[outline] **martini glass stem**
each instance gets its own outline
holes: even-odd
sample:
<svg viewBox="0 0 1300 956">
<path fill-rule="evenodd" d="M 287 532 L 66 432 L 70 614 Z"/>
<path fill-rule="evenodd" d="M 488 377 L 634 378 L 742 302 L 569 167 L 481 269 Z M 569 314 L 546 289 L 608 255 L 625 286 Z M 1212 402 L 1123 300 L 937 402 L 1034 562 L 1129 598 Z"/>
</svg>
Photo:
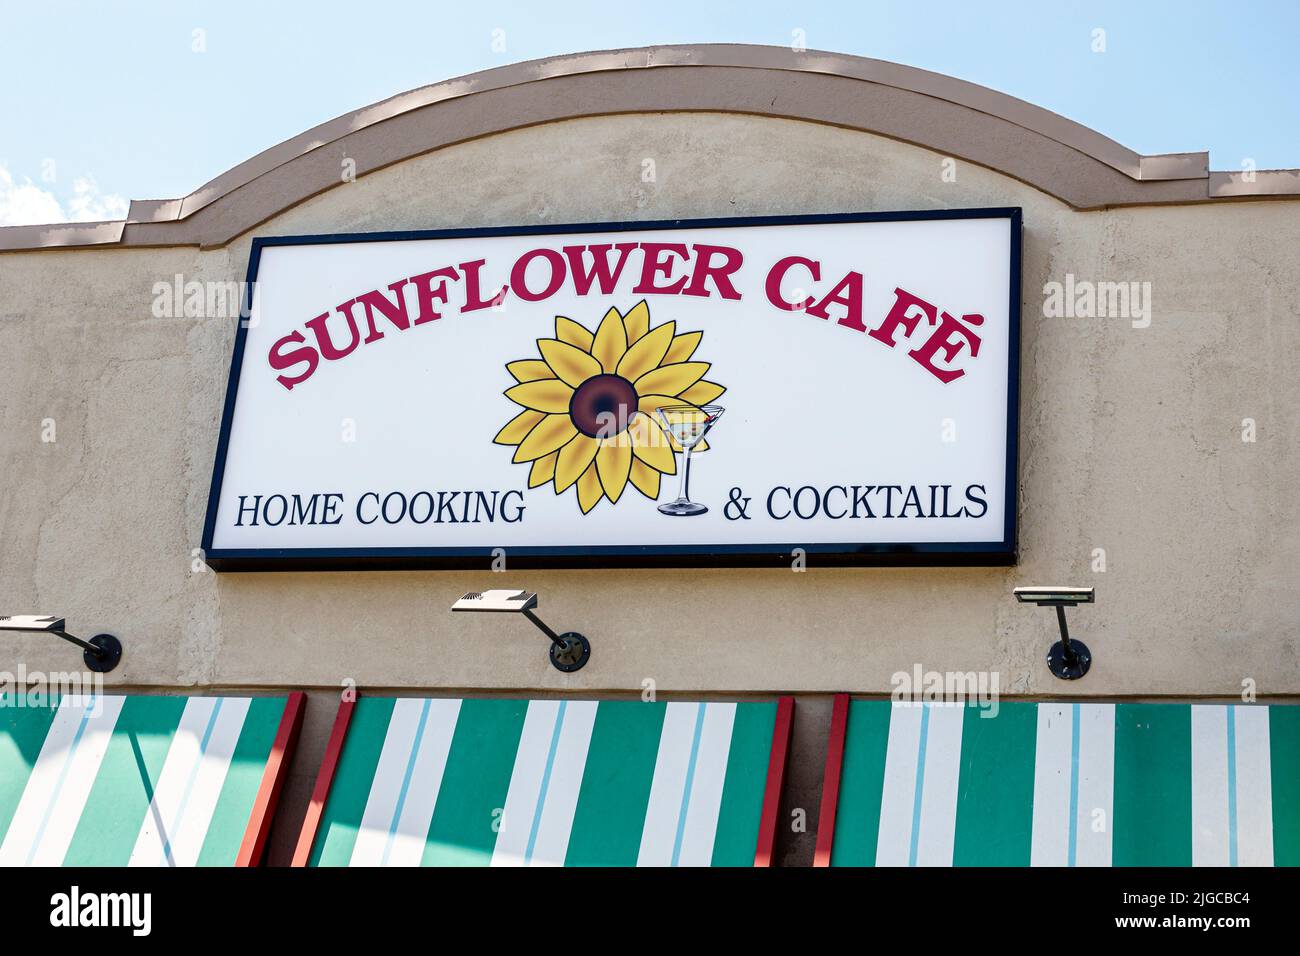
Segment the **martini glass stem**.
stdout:
<svg viewBox="0 0 1300 956">
<path fill-rule="evenodd" d="M 678 500 L 681 502 L 689 502 L 689 473 L 692 447 L 683 445 L 682 472 L 679 487 L 679 495 Z"/>
</svg>

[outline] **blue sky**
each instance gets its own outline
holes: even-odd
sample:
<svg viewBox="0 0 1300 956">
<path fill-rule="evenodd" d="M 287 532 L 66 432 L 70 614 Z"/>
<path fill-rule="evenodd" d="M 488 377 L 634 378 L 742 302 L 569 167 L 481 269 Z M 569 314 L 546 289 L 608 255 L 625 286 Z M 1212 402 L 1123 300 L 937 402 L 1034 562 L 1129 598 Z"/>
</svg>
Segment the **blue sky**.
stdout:
<svg viewBox="0 0 1300 956">
<path fill-rule="evenodd" d="M 1009 93 L 1088 125 L 1143 153 L 1210 149 L 1212 169 L 1238 169 L 1246 158 L 1259 168 L 1300 167 L 1300 68 L 1294 45 L 1300 37 L 1300 0 L 1069 2 L 890 0 L 710 3 L 700 0 L 473 2 L 170 0 L 7 1 L 0 13 L 0 223 L 121 216 L 125 199 L 179 197 L 255 153 L 324 120 L 407 89 L 505 63 L 576 51 L 660 43 L 735 42 L 790 45 L 800 29 L 808 47 L 881 58 L 942 72 Z M 1105 52 L 1092 51 L 1096 29 L 1105 30 Z M 203 30 L 204 52 L 195 52 L 195 30 Z M 504 38 L 504 51 L 493 50 L 493 37 Z"/>
</svg>

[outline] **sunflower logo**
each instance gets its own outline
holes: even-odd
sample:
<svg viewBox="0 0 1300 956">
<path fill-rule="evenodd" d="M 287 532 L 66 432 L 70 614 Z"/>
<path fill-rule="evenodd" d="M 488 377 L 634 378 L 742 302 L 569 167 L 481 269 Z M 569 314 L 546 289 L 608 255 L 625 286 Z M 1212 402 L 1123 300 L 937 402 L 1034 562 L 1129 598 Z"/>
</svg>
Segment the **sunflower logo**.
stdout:
<svg viewBox="0 0 1300 956">
<path fill-rule="evenodd" d="M 530 462 L 529 488 L 553 482 L 557 495 L 574 486 L 582 513 L 589 513 L 603 497 L 616 504 L 629 482 L 648 499 L 658 499 L 661 476 L 676 474 L 675 452 L 682 446 L 657 422 L 655 412 L 663 406 L 708 405 L 724 393 L 724 387 L 703 379 L 711 363 L 690 360 L 704 335 L 700 331 L 678 334 L 673 320 L 651 328 L 648 304 L 644 300 L 624 314 L 610 307 L 594 333 L 567 317 L 557 316 L 555 337 L 536 341 L 541 358 L 512 361 L 505 366 L 518 383 L 503 393 L 524 409 L 495 435 L 494 443 L 516 447 L 514 463 Z M 708 449 L 702 440 L 692 451 Z"/>
</svg>

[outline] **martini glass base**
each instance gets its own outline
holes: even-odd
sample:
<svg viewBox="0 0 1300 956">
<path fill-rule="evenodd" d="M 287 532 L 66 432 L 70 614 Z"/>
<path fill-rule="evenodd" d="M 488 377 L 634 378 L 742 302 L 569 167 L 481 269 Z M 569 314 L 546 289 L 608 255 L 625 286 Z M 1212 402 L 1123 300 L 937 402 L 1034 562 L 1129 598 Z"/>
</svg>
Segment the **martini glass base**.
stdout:
<svg viewBox="0 0 1300 956">
<path fill-rule="evenodd" d="M 684 499 L 677 500 L 658 506 L 658 511 L 666 515 L 675 516 L 691 516 L 703 514 L 708 511 L 707 506 Z"/>
</svg>

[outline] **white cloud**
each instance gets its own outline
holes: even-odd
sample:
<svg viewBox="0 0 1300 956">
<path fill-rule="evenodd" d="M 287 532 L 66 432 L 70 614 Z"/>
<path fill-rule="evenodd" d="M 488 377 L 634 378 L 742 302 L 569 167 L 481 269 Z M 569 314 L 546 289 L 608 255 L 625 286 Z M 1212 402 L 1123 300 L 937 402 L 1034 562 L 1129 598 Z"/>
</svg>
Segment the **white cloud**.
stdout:
<svg viewBox="0 0 1300 956">
<path fill-rule="evenodd" d="M 124 219 L 128 213 L 129 202 L 119 195 L 101 193 L 93 177 L 82 177 L 75 180 L 73 186 L 74 194 L 68 205 L 70 221 L 103 221 Z"/>
<path fill-rule="evenodd" d="M 16 180 L 5 166 L 0 165 L 0 226 L 72 222 L 118 220 L 125 218 L 129 205 L 128 201 L 116 194 L 103 194 L 92 177 L 79 177 L 73 183 L 73 194 L 64 206 L 53 192 L 42 188 L 25 177 L 20 181 Z"/>
</svg>

